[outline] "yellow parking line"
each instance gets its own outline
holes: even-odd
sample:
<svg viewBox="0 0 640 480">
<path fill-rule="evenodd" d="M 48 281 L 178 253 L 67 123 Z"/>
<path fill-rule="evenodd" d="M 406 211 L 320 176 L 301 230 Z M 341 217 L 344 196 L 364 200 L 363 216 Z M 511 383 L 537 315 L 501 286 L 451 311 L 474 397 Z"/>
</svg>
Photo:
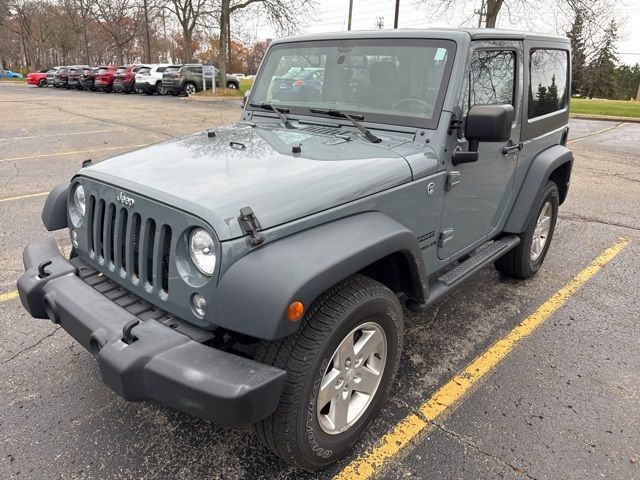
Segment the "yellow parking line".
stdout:
<svg viewBox="0 0 640 480">
<path fill-rule="evenodd" d="M 0 303 L 8 301 L 17 298 L 19 295 L 17 291 L 9 291 L 11 292 L 0 293 Z"/>
<path fill-rule="evenodd" d="M 103 130 L 98 130 L 79 132 L 75 132 L 52 134 L 47 134 L 28 136 L 16 137 L 0 139 L 0 142 L 4 142 L 20 140 L 24 140 L 38 138 L 56 137 L 67 136 L 82 135 L 89 134 L 104 133 L 118 131 L 123 131 L 123 129 L 101 129 Z"/>
<path fill-rule="evenodd" d="M 629 239 L 621 239 L 602 253 L 570 281 L 504 337 L 500 339 L 444 385 L 430 398 L 419 407 L 416 413 L 411 413 L 382 438 L 379 443 L 363 456 L 355 459 L 343 468 L 333 480 L 361 480 L 370 478 L 380 471 L 384 464 L 402 451 L 413 441 L 417 440 L 432 427 L 432 422 L 444 413 L 453 409 L 454 405 L 458 402 L 522 340 L 530 334 L 565 303 L 574 293 L 588 281 L 605 265 L 617 256 L 629 243 Z"/>
<path fill-rule="evenodd" d="M 18 196 L 10 197 L 0 198 L 0 203 L 25 199 L 44 196 L 49 194 L 48 193 L 50 192 L 37 192 L 39 193 L 27 194 Z"/>
<path fill-rule="evenodd" d="M 150 145 L 148 144 L 139 144 L 137 145 L 130 145 L 114 147 L 107 147 L 88 150 L 74 151 L 66 152 L 62 152 L 47 154 L 43 154 L 19 157 L 8 158 L 4 159 L 0 159 L 0 162 L 5 162 L 23 160 L 61 156 L 70 155 L 89 154 L 97 152 L 118 150 L 125 149 L 131 149 L 143 147 Z"/>
</svg>

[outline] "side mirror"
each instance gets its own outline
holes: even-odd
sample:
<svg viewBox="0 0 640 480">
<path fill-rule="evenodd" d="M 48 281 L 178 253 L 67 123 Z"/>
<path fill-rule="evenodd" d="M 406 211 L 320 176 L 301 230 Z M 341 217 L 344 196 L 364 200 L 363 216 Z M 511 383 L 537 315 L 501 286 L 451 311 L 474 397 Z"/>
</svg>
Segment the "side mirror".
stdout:
<svg viewBox="0 0 640 480">
<path fill-rule="evenodd" d="M 456 165 L 462 163 L 468 163 L 477 161 L 478 157 L 478 147 L 480 142 L 506 142 L 511 137 L 511 127 L 514 115 L 514 110 L 512 105 L 508 104 L 502 105 L 474 105 L 468 112 L 465 123 L 464 135 L 469 143 L 469 152 L 454 152 L 452 161 Z"/>
</svg>

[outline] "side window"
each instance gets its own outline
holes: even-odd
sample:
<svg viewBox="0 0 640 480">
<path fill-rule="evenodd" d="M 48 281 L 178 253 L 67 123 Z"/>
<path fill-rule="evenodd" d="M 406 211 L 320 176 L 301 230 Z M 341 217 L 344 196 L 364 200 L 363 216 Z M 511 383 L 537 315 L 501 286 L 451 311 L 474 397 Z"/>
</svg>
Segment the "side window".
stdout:
<svg viewBox="0 0 640 480">
<path fill-rule="evenodd" d="M 478 104 L 514 104 L 514 98 L 516 54 L 513 50 L 476 50 L 473 55 L 468 86 L 463 110 L 465 115 L 471 106 Z"/>
<path fill-rule="evenodd" d="M 528 102 L 528 115 L 529 119 L 564 109 L 567 103 L 568 59 L 568 52 L 563 50 L 541 49 L 533 49 L 530 55 L 530 62 Z"/>
</svg>

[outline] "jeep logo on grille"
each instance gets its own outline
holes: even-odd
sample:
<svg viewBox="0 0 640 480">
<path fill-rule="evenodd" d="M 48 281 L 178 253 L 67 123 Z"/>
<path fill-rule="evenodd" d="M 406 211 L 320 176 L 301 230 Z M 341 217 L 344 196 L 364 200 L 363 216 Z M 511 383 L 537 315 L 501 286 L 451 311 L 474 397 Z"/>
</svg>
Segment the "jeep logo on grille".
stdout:
<svg viewBox="0 0 640 480">
<path fill-rule="evenodd" d="M 125 206 L 129 208 L 134 206 L 133 205 L 135 204 L 135 200 L 122 192 L 119 192 L 119 193 L 116 198 L 117 201 Z"/>
</svg>

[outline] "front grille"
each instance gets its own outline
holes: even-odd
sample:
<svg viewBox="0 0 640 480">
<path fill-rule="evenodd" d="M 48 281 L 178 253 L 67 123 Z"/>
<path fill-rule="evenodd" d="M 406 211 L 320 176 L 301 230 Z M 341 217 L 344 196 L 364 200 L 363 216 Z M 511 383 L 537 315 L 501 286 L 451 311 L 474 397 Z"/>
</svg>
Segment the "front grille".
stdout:
<svg viewBox="0 0 640 480">
<path fill-rule="evenodd" d="M 91 195 L 87 204 L 87 225 L 89 253 L 92 258 L 133 282 L 145 284 L 154 290 L 169 294 L 169 267 L 171 260 L 172 229 L 169 225 L 153 218 L 144 218 L 137 212 L 130 215 L 127 208 L 115 203 L 109 202 Z"/>
</svg>

